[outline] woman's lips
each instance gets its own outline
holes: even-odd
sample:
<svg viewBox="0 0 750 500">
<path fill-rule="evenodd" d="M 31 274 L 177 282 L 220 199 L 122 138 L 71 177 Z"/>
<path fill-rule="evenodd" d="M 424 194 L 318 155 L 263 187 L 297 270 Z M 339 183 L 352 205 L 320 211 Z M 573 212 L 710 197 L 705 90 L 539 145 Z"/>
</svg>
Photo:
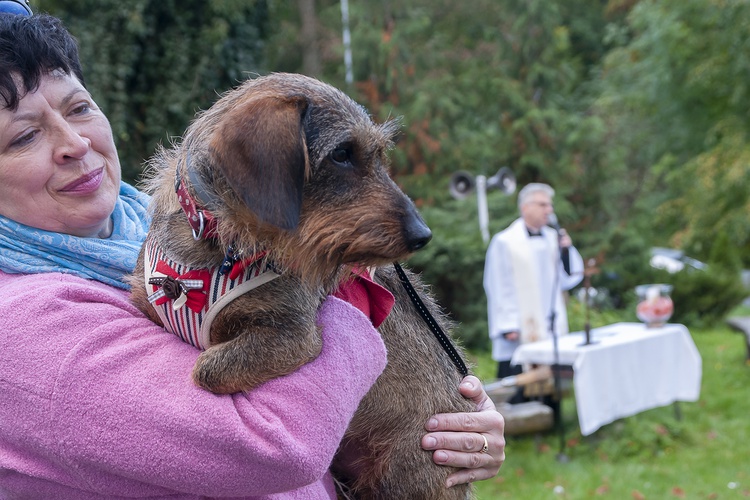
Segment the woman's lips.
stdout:
<svg viewBox="0 0 750 500">
<path fill-rule="evenodd" d="M 65 186 L 60 190 L 61 192 L 79 194 L 89 194 L 94 192 L 98 189 L 102 182 L 104 177 L 103 175 L 104 167 L 102 167 L 88 174 L 82 176 Z"/>
</svg>

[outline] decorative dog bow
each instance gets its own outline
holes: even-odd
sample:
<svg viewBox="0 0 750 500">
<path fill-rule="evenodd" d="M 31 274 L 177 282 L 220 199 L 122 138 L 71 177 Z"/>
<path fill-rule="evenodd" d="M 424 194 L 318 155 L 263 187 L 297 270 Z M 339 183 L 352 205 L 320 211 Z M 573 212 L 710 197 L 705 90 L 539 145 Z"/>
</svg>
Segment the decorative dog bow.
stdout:
<svg viewBox="0 0 750 500">
<path fill-rule="evenodd" d="M 211 273 L 207 270 L 193 270 L 180 275 L 166 263 L 158 260 L 153 276 L 149 279 L 148 283 L 160 288 L 149 296 L 148 300 L 155 305 L 161 305 L 170 300 L 174 301 L 172 306 L 175 311 L 185 305 L 197 314 L 205 307 L 207 300 L 207 294 L 210 283 Z"/>
</svg>

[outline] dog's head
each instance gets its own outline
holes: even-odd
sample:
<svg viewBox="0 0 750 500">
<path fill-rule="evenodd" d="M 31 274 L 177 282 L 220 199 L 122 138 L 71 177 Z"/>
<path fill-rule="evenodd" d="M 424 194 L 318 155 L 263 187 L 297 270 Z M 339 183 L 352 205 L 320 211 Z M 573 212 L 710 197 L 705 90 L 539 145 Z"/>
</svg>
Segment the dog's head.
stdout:
<svg viewBox="0 0 750 500">
<path fill-rule="evenodd" d="M 292 265 L 304 274 L 325 274 L 343 264 L 378 265 L 403 258 L 427 244 L 432 235 L 412 202 L 389 177 L 387 154 L 399 129 L 397 121 L 375 124 L 365 110 L 337 89 L 311 78 L 289 74 L 274 74 L 247 82 L 224 96 L 192 124 L 185 137 L 185 145 L 192 150 L 204 150 L 201 177 L 210 180 L 213 190 L 225 206 L 212 207 L 220 218 L 219 229 L 223 238 L 250 246 L 264 246 L 284 263 Z"/>
</svg>

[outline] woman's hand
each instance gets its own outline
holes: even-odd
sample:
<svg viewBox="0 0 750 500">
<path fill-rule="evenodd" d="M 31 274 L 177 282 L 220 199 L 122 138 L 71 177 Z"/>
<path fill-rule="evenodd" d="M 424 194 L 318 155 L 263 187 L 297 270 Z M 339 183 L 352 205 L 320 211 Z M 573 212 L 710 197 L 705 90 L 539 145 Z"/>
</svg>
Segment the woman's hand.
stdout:
<svg viewBox="0 0 750 500">
<path fill-rule="evenodd" d="M 477 412 L 438 414 L 433 416 L 426 424 L 426 429 L 430 432 L 422 438 L 422 448 L 426 450 L 434 450 L 433 459 L 436 464 L 462 468 L 447 477 L 446 488 L 459 484 L 488 479 L 496 475 L 505 459 L 504 419 L 486 393 L 479 379 L 473 376 L 467 376 L 461 382 L 459 390 L 463 396 L 475 402 L 477 406 Z M 486 444 L 487 450 L 482 451 Z"/>
</svg>

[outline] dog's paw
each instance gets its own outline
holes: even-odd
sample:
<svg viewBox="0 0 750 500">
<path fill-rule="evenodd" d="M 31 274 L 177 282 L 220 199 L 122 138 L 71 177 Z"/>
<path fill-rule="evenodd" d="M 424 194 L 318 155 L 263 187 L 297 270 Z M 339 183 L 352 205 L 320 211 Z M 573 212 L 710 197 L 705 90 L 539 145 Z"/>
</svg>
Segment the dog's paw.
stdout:
<svg viewBox="0 0 750 500">
<path fill-rule="evenodd" d="M 244 367 L 236 365 L 226 354 L 221 345 L 210 348 L 202 353 L 198 358 L 192 372 L 192 378 L 195 384 L 204 389 L 217 394 L 228 394 L 250 390 L 260 383 L 248 379 L 248 370 Z"/>
</svg>

